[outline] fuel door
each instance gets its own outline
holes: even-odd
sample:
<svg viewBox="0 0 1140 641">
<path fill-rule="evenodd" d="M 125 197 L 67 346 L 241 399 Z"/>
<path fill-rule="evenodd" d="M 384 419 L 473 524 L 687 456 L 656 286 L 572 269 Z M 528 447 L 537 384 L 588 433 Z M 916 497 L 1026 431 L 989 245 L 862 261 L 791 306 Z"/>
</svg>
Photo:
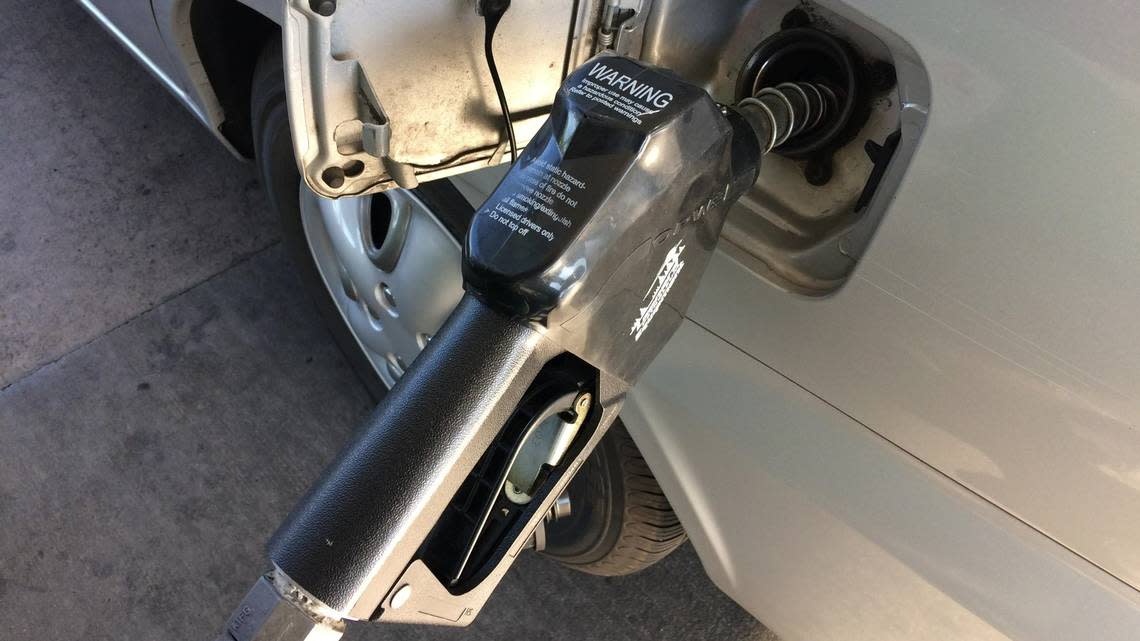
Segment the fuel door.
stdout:
<svg viewBox="0 0 1140 641">
<path fill-rule="evenodd" d="M 485 23 L 471 0 L 288 0 L 285 30 L 286 65 L 289 112 L 296 154 L 304 180 L 315 193 L 331 198 L 381 191 L 397 186 L 411 188 L 417 183 L 496 164 L 510 159 L 501 109 L 484 52 Z M 523 0 L 514 2 L 499 23 L 492 46 L 520 149 L 532 137 L 547 116 L 554 96 L 567 72 L 592 53 L 596 36 L 590 27 L 600 18 L 601 1 Z"/>
</svg>

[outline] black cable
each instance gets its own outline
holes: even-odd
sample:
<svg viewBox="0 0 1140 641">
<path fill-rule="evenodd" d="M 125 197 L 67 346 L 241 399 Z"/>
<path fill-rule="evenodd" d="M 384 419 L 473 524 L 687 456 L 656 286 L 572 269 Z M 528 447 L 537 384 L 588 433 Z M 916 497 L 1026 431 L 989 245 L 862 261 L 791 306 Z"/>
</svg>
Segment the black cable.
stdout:
<svg viewBox="0 0 1140 641">
<path fill-rule="evenodd" d="M 493 38 L 500 20 L 510 6 L 510 0 L 485 0 L 479 4 L 485 21 L 484 53 L 497 95 L 508 136 L 512 162 L 517 161 L 517 144 L 504 89 L 495 63 L 493 51 Z"/>
</svg>

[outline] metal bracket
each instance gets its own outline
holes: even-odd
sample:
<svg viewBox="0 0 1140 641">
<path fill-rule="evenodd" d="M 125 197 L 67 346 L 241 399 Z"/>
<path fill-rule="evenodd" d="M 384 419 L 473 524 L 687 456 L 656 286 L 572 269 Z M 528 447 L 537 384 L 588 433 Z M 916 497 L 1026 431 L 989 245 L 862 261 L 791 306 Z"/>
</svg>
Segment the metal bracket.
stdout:
<svg viewBox="0 0 1140 641">
<path fill-rule="evenodd" d="M 469 625 L 478 614 L 518 555 L 525 549 L 541 549 L 545 547 L 545 527 L 547 523 L 569 513 L 568 497 L 564 495 L 565 487 L 584 461 L 584 456 L 574 462 L 559 487 L 552 492 L 545 510 L 538 511 L 528 525 L 528 533 L 518 537 L 492 570 L 473 588 L 461 594 L 452 594 L 422 560 L 417 559 L 408 566 L 371 620 L 375 622 L 389 622 L 463 626 Z"/>
<path fill-rule="evenodd" d="M 390 156 L 392 128 L 378 96 L 365 74 L 359 73 L 359 83 L 363 96 L 364 106 L 377 122 L 367 122 L 363 124 L 361 134 L 361 143 L 365 152 L 374 157 L 379 159 L 384 169 L 400 188 L 412 189 L 418 186 L 418 180 L 412 166 L 398 161 Z"/>
<path fill-rule="evenodd" d="M 622 23 L 617 31 L 614 43 L 614 49 L 617 54 L 640 59 L 642 52 L 645 32 L 644 28 L 653 5 L 653 0 L 641 0 L 635 13 Z"/>
<path fill-rule="evenodd" d="M 460 593 L 455 593 L 420 558 L 411 562 L 381 602 L 371 621 L 378 622 L 421 623 L 441 625 L 465 626 L 471 623 L 520 553 L 528 549 L 540 550 L 546 547 L 546 525 L 570 515 L 572 507 L 566 490 L 571 480 L 583 464 L 604 432 L 596 432 L 591 437 L 591 443 L 579 452 L 574 460 L 567 462 L 567 471 L 549 493 L 533 498 L 541 503 L 506 551 L 474 586 Z M 593 396 L 587 392 L 573 395 L 573 428 L 575 432 L 584 424 L 592 410 Z M 496 495 L 503 492 L 503 483 L 499 483 Z M 564 450 L 557 454 L 558 460 L 565 454 Z"/>
<path fill-rule="evenodd" d="M 596 44 L 596 51 L 611 50 L 618 54 L 634 58 L 641 58 L 644 36 L 644 26 L 651 10 L 653 0 L 638 0 L 636 8 L 624 6 L 621 0 L 609 0 L 604 8 L 598 29 Z"/>
</svg>

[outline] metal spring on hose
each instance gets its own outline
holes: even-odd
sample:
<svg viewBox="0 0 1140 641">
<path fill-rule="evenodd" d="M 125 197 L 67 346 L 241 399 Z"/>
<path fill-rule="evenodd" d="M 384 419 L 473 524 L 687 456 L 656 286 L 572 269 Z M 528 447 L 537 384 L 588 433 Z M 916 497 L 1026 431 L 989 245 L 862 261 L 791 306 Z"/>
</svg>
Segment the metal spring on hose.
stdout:
<svg viewBox="0 0 1140 641">
<path fill-rule="evenodd" d="M 595 51 L 608 50 L 612 48 L 616 37 L 617 20 L 621 11 L 621 0 L 608 0 L 603 8 L 597 35 L 597 39 Z"/>
<path fill-rule="evenodd" d="M 838 113 L 839 101 L 833 90 L 823 84 L 810 82 L 786 82 L 770 87 L 761 88 L 754 96 L 738 102 L 737 108 L 747 115 L 760 115 L 763 121 L 767 120 L 768 140 L 762 152 L 767 153 L 794 137 L 812 131 Z M 755 118 L 749 118 L 757 125 Z"/>
<path fill-rule="evenodd" d="M 608 30 L 602 30 L 598 32 L 597 43 L 597 48 L 600 50 L 606 50 L 612 47 L 615 37 L 615 32 Z"/>
</svg>

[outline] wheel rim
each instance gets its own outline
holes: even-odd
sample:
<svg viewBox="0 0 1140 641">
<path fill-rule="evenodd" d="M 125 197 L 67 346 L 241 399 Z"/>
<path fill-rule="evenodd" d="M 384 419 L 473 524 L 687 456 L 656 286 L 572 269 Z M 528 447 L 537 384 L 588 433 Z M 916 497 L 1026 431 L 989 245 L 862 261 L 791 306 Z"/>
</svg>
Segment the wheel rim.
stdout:
<svg viewBox="0 0 1140 641">
<path fill-rule="evenodd" d="M 301 184 L 301 217 L 306 239 L 321 278 L 350 333 L 386 387 L 392 386 L 440 327 L 462 296 L 461 248 L 418 195 L 408 190 L 393 190 L 375 195 L 332 199 L 321 198 Z"/>
</svg>

